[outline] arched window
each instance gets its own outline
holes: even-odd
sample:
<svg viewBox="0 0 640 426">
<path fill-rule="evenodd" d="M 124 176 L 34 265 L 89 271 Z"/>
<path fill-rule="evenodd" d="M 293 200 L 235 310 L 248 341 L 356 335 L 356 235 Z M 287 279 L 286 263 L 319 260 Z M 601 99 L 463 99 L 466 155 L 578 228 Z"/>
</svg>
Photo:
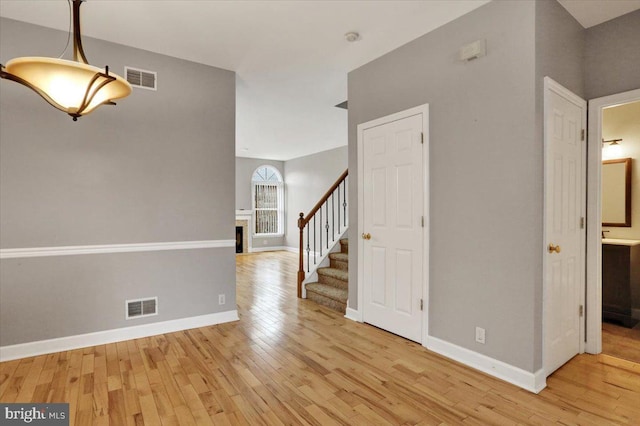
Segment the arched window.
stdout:
<svg viewBox="0 0 640 426">
<path fill-rule="evenodd" d="M 254 234 L 259 235 L 283 235 L 283 208 L 284 204 L 283 187 L 283 181 L 282 177 L 276 168 L 268 165 L 264 165 L 257 168 L 254 172 L 252 178 L 252 193 L 254 216 Z"/>
</svg>

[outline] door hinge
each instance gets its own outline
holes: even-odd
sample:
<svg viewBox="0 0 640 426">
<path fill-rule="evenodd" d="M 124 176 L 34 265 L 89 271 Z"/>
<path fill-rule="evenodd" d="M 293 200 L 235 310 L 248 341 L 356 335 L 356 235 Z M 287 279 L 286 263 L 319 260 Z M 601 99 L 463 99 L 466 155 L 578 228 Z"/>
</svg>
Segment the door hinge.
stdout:
<svg viewBox="0 0 640 426">
<path fill-rule="evenodd" d="M 424 227 L 424 216 L 422 216 L 421 219 L 421 226 Z"/>
<path fill-rule="evenodd" d="M 424 133 L 421 132 L 421 144 L 424 144 Z"/>
<path fill-rule="evenodd" d="M 423 299 L 420 299 L 420 310 L 423 311 L 424 309 Z"/>
<path fill-rule="evenodd" d="M 579 316 L 582 317 L 584 316 L 584 309 L 583 305 L 580 305 L 579 308 Z"/>
<path fill-rule="evenodd" d="M 586 218 L 582 217 L 580 219 L 580 229 L 584 229 L 585 225 L 585 219 Z"/>
<path fill-rule="evenodd" d="M 585 139 L 585 129 L 582 129 L 581 132 L 581 141 L 584 141 Z"/>
</svg>

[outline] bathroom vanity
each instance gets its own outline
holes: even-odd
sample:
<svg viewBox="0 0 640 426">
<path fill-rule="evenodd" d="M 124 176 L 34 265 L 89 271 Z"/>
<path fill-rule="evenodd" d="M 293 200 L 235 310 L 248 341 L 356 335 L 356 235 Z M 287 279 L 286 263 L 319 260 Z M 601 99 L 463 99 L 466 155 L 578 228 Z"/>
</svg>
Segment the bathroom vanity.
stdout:
<svg viewBox="0 0 640 426">
<path fill-rule="evenodd" d="M 640 240 L 606 239 L 602 239 L 602 316 L 604 321 L 616 322 L 627 327 L 632 327 L 639 322 L 632 317 L 632 302 L 640 290 Z"/>
</svg>

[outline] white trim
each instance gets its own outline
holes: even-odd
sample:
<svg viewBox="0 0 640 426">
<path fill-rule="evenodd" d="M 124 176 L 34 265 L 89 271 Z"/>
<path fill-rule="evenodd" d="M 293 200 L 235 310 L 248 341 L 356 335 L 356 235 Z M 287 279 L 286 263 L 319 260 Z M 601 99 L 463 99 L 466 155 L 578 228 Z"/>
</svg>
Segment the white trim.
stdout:
<svg viewBox="0 0 640 426">
<path fill-rule="evenodd" d="M 345 315 L 344 317 L 353 321 L 360 322 L 362 322 L 362 316 L 359 310 L 354 309 L 347 306 L 346 310 Z M 348 305 L 348 300 L 347 303 Z"/>
<path fill-rule="evenodd" d="M 275 166 L 267 164 L 263 164 L 254 169 L 251 177 L 252 205 L 251 213 L 253 218 L 257 213 L 255 202 L 256 202 L 256 185 L 273 185 L 277 187 L 278 206 L 274 209 L 267 209 L 277 211 L 278 231 L 277 233 L 256 233 L 256 221 L 254 220 L 250 221 L 249 225 L 251 234 L 254 239 L 263 237 L 270 238 L 284 236 L 285 218 L 285 207 L 284 203 L 285 197 L 285 188 L 283 176 Z M 273 171 L 278 178 L 278 181 L 255 181 L 253 178 L 257 171 L 262 168 L 267 168 Z"/>
<path fill-rule="evenodd" d="M 153 251 L 176 250 L 218 248 L 235 247 L 235 240 L 211 240 L 207 241 L 194 241 L 172 242 L 120 244 L 102 245 L 74 246 L 46 247 L 5 249 L 0 249 L 0 259 L 55 256 L 74 255 L 117 253 L 130 252 L 144 252 Z"/>
<path fill-rule="evenodd" d="M 250 249 L 248 253 L 266 252 L 273 251 L 289 251 L 288 247 L 284 246 L 268 246 L 266 247 L 255 247 Z"/>
<path fill-rule="evenodd" d="M 543 160 L 544 165 L 543 184 L 543 234 L 542 245 L 543 275 L 542 292 L 543 296 L 542 305 L 543 309 L 542 322 L 542 346 L 543 370 L 547 376 L 554 372 L 548 364 L 546 342 L 546 329 L 549 318 L 547 303 L 548 285 L 547 275 L 548 267 L 548 257 L 546 245 L 551 242 L 547 240 L 548 236 L 547 193 L 549 185 L 549 171 L 550 165 L 548 160 L 549 142 L 547 135 L 548 126 L 547 115 L 550 100 L 549 93 L 554 92 L 566 100 L 581 108 L 581 129 L 586 129 L 587 123 L 587 102 L 547 76 L 544 79 L 543 140 L 544 149 Z M 585 273 L 586 251 L 586 230 L 581 232 L 579 252 L 580 256 L 580 264 L 579 269 L 580 273 L 579 282 L 580 287 L 578 291 L 580 295 L 579 304 L 585 306 L 586 277 Z M 581 188 L 579 193 L 582 197 L 580 204 L 580 215 L 586 218 L 586 202 L 585 198 L 586 190 L 586 141 L 581 156 Z M 585 349 L 586 320 L 579 320 L 579 343 L 578 352 L 583 353 Z M 576 316 L 578 311 L 576 305 Z"/>
<path fill-rule="evenodd" d="M 430 196 L 429 163 L 429 104 L 424 104 L 406 110 L 363 123 L 357 125 L 357 151 L 358 173 L 357 186 L 358 208 L 358 219 L 356 235 L 360 236 L 363 232 L 364 214 L 363 208 L 364 204 L 364 157 L 363 153 L 364 131 L 370 128 L 417 115 L 422 115 L 422 131 L 424 136 L 423 147 L 423 177 L 424 181 L 423 196 L 423 212 L 425 219 L 423 231 L 423 299 L 425 308 L 422 312 L 423 319 L 421 340 L 424 344 L 428 336 L 429 288 L 429 266 L 430 214 L 429 200 Z M 357 270 L 357 296 L 360 322 L 364 320 L 364 284 L 363 280 L 364 274 L 364 248 L 362 239 L 358 239 Z"/>
<path fill-rule="evenodd" d="M 339 253 L 341 250 L 341 240 L 346 238 L 348 234 L 348 226 L 345 226 L 335 239 L 330 241 L 331 246 L 329 249 L 325 249 L 322 253 L 318 252 L 309 252 L 309 256 L 314 256 L 316 259 L 314 265 L 310 265 L 308 272 L 305 268 L 305 278 L 302 282 L 303 286 L 309 283 L 317 281 L 317 270 L 322 267 L 326 267 L 330 265 L 329 253 Z M 303 263 L 306 264 L 307 255 L 305 251 L 303 259 Z"/>
<path fill-rule="evenodd" d="M 0 347 L 0 362 L 51 353 L 58 352 L 140 338 L 163 334 L 235 321 L 239 320 L 237 310 L 222 312 L 192 317 L 108 330 L 78 335 Z"/>
<path fill-rule="evenodd" d="M 602 126 L 602 109 L 640 100 L 640 89 L 637 89 L 621 93 L 589 100 L 589 125 L 587 154 L 588 158 L 587 195 L 587 224 L 586 313 L 586 321 L 587 329 L 585 351 L 592 354 L 602 353 L 602 263 L 601 240 L 602 223 L 601 216 L 601 200 Z"/>
<path fill-rule="evenodd" d="M 546 377 L 542 368 L 535 373 L 529 372 L 501 361 L 445 341 L 432 336 L 427 336 L 426 343 L 427 349 L 487 374 L 515 385 L 530 392 L 538 393 L 546 387 Z"/>
</svg>

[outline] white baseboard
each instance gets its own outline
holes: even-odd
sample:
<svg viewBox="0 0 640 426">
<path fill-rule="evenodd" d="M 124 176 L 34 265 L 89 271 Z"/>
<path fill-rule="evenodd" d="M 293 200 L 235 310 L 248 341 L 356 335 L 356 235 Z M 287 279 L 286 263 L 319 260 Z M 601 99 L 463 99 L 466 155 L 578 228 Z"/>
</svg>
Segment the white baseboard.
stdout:
<svg viewBox="0 0 640 426">
<path fill-rule="evenodd" d="M 288 248 L 285 246 L 268 246 L 266 247 L 253 247 L 249 249 L 249 253 L 263 252 L 272 251 L 288 251 Z"/>
<path fill-rule="evenodd" d="M 427 349 L 495 377 L 537 394 L 546 387 L 546 377 L 542 368 L 535 373 L 529 372 L 492 358 L 434 337 L 429 335 L 425 345 Z"/>
<path fill-rule="evenodd" d="M 58 352 L 140 338 L 218 324 L 239 320 L 237 310 L 223 312 L 173 320 L 122 328 L 71 336 L 0 347 L 0 362 Z"/>
<path fill-rule="evenodd" d="M 345 318 L 358 322 L 362 322 L 362 321 L 359 310 L 354 309 L 347 306 L 345 316 Z"/>
</svg>

